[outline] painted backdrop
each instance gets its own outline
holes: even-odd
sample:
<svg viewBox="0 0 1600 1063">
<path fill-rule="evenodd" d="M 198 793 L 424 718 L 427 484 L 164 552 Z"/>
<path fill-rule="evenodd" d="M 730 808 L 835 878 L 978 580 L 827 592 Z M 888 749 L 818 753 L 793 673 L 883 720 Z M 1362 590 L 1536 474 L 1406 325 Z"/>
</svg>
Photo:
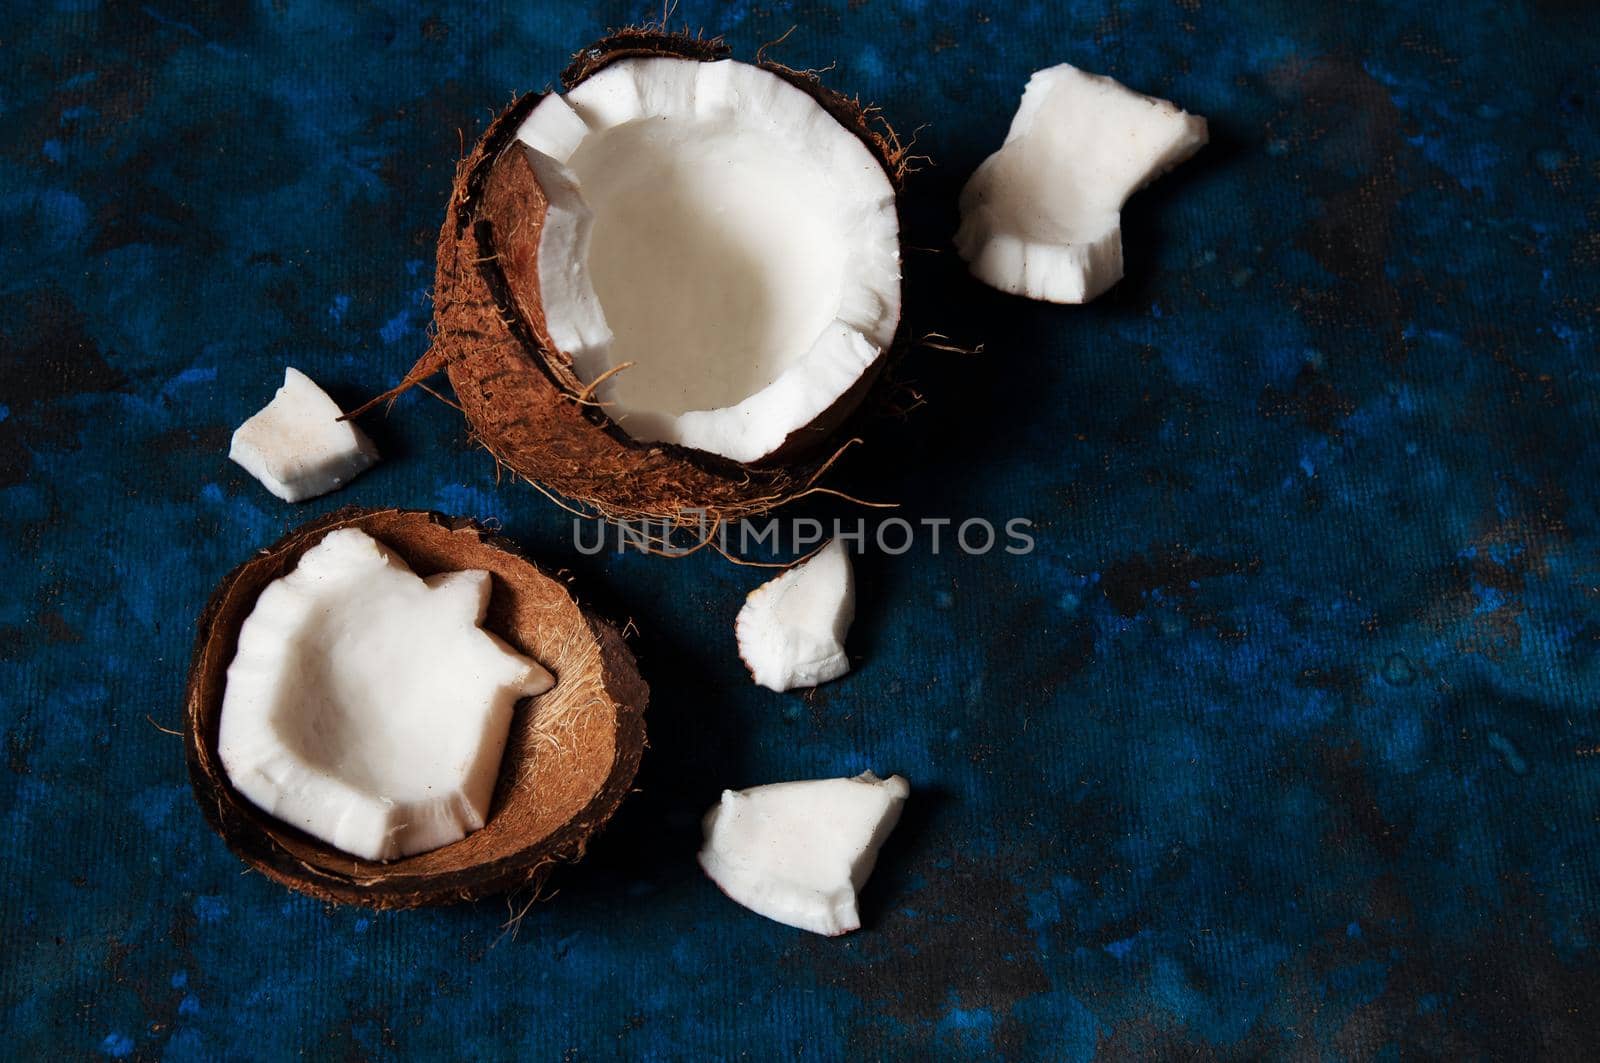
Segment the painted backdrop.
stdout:
<svg viewBox="0 0 1600 1063">
<path fill-rule="evenodd" d="M 267 399 L 291 362 L 350 404 L 390 384 L 425 349 L 432 248 L 455 159 L 511 93 L 550 85 L 570 53 L 609 27 L 657 13 L 611 2 L 483 5 L 12 2 L 0 27 L 0 624 L 1 1024 L 21 1057 L 216 1058 L 706 1058 L 1259 1056 L 1373 1058 L 1409 1048 L 1456 1056 L 1594 1057 L 1600 996 L 1600 483 L 1600 372 L 1600 19 L 1584 3 L 1221 4 L 1205 0 L 1027 5 L 981 2 L 682 3 L 673 19 L 726 35 L 741 57 L 795 28 L 773 55 L 874 102 L 931 158 L 905 199 L 911 323 L 983 352 L 915 351 L 900 375 L 926 402 L 903 421 L 876 424 L 835 485 L 922 518 L 1031 519 L 1035 551 L 864 553 L 852 676 L 803 697 L 754 689 L 733 653 L 731 620 L 759 575 L 706 553 L 682 560 L 576 551 L 570 518 L 527 486 L 501 482 L 450 408 L 416 394 L 370 425 L 388 460 L 339 496 L 283 506 L 223 459 L 231 429 Z M 176 725 L 195 615 L 224 571 L 308 516 L 345 503 L 422 506 L 492 519 L 637 630 L 636 651 L 655 692 L 640 789 L 578 867 L 508 933 L 502 903 L 383 915 L 324 907 L 242 872 L 190 798 Z M 949 249 L 959 185 L 1001 137 L 1030 70 L 1067 59 L 1210 117 L 1213 144 L 1130 205 L 1126 280 L 1089 308 L 1033 306 L 969 283 Z M 866 770 L 906 774 L 914 795 L 864 899 L 865 929 L 827 941 L 764 921 L 727 902 L 695 868 L 699 816 L 722 788 Z M 859 517 L 843 502 L 810 515 Z"/>
</svg>

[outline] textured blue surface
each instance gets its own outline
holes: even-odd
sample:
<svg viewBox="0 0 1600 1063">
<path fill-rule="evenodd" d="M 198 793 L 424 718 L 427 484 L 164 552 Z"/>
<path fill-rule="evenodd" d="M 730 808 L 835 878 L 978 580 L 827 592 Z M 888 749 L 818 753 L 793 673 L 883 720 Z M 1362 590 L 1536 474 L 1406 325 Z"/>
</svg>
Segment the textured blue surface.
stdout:
<svg viewBox="0 0 1600 1063">
<path fill-rule="evenodd" d="M 1600 569 L 1597 308 L 1600 304 L 1600 20 L 1582 4 L 1081 3 L 1018 10 L 991 2 L 688 3 L 676 17 L 727 35 L 741 57 L 796 25 L 776 56 L 876 102 L 935 159 L 907 196 L 912 243 L 947 249 L 959 183 L 999 139 L 1030 69 L 1068 59 L 1211 117 L 1214 144 L 1131 205 L 1127 280 L 1090 308 L 1035 307 L 969 284 L 949 252 L 913 252 L 907 265 L 913 324 L 987 347 L 981 356 L 919 352 L 907 368 L 928 404 L 851 460 L 840 485 L 904 502 L 903 515 L 1035 519 L 1035 554 L 863 556 L 855 674 L 810 696 L 775 696 L 750 686 L 730 645 L 733 612 L 758 575 L 713 558 L 581 557 L 564 514 L 529 488 L 496 482 L 451 410 L 417 395 L 372 429 L 390 459 L 337 497 L 284 507 L 223 460 L 228 435 L 295 363 L 348 403 L 391 383 L 424 349 L 433 243 L 459 149 L 514 92 L 547 85 L 575 47 L 646 12 L 625 5 L 520 3 L 434 11 L 287 0 L 269 4 L 11 4 L 0 29 L 0 561 L 1 1020 L 9 1054 L 132 1057 L 718 1057 L 1220 1055 L 1369 1058 L 1396 1055 L 1594 1057 L 1600 1000 Z M 347 502 L 423 506 L 491 518 L 641 632 L 635 646 L 655 692 L 640 794 L 511 937 L 499 904 L 392 914 L 326 908 L 246 873 L 207 829 L 188 791 L 176 724 L 194 617 L 225 570 L 306 517 Z M 694 867 L 699 815 L 720 787 L 873 769 L 907 774 L 915 795 L 866 895 L 866 929 L 832 942 L 764 922 L 726 901 Z"/>
</svg>

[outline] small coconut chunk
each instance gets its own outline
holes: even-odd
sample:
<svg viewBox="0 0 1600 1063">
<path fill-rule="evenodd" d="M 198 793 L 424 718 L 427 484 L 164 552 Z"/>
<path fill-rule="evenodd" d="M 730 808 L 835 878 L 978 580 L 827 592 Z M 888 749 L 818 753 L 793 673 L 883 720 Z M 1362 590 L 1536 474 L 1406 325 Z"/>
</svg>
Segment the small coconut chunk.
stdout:
<svg viewBox="0 0 1600 1063">
<path fill-rule="evenodd" d="M 704 844 L 698 860 L 708 876 L 733 900 L 768 919 L 833 937 L 860 928 L 856 897 L 873 870 L 879 848 L 896 825 L 910 786 L 900 775 L 881 780 L 868 771 L 856 777 L 769 784 L 742 791 L 726 790 L 704 819 Z"/>
<path fill-rule="evenodd" d="M 1112 79 L 1062 64 L 1032 74 L 1003 146 L 980 165 L 964 189 L 960 201 L 962 219 L 955 245 L 975 276 L 999 290 L 1057 303 L 1083 303 L 1101 294 L 1124 275 L 1119 212 L 1130 194 L 1195 153 L 1208 139 L 1206 122 L 1167 101 L 1135 93 Z"/>
<path fill-rule="evenodd" d="M 423 579 L 370 536 L 355 528 L 333 530 L 302 556 L 295 570 L 266 586 L 240 630 L 237 652 L 228 670 L 219 726 L 218 754 L 231 783 L 244 797 L 281 820 L 365 860 L 387 860 L 438 848 L 484 826 L 516 700 L 550 690 L 554 680 L 545 669 L 480 628 L 491 596 L 491 573 L 479 570 L 447 572 Z"/>
<path fill-rule="evenodd" d="M 799 687 L 812 687 L 839 677 L 850 671 L 843 643 L 854 615 L 854 583 L 850 558 L 842 541 L 835 538 L 810 558 L 750 592 L 736 619 L 735 631 L 741 657 L 757 684 L 779 692 Z"/>
<path fill-rule="evenodd" d="M 287 367 L 284 383 L 267 406 L 243 423 L 233 434 L 229 457 L 257 479 L 274 495 L 291 503 L 322 495 L 343 486 L 378 460 L 378 452 L 368 437 L 351 422 L 338 420 L 343 414 L 337 404 L 310 378 L 292 367 Z"/>
</svg>

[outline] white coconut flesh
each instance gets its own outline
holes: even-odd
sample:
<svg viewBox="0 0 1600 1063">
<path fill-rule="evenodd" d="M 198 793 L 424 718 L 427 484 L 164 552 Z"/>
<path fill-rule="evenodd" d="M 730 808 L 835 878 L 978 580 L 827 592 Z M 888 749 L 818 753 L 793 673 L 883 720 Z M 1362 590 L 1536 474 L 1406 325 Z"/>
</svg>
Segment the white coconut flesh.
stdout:
<svg viewBox="0 0 1600 1063">
<path fill-rule="evenodd" d="M 875 867 L 878 850 L 896 825 L 910 788 L 900 775 L 883 780 L 868 772 L 856 777 L 777 783 L 740 791 L 726 790 L 704 819 L 704 844 L 698 859 L 705 872 L 731 899 L 760 915 L 797 928 L 832 936 L 860 928 L 857 895 Z"/>
<path fill-rule="evenodd" d="M 976 277 L 1003 291 L 1058 303 L 1082 303 L 1101 294 L 1124 275 L 1119 213 L 1130 194 L 1187 158 L 1207 142 L 1206 119 L 1183 112 L 1170 102 L 1135 93 L 1114 80 L 1064 64 L 1036 72 L 1029 81 L 1002 148 L 982 163 L 963 190 L 956 247 Z"/>
<path fill-rule="evenodd" d="M 292 367 L 286 367 L 284 382 L 267 406 L 244 422 L 232 435 L 229 458 L 250 473 L 278 498 L 294 503 L 340 488 L 380 459 L 370 439 L 353 423 L 341 420 L 342 410 L 312 379 Z"/>
<path fill-rule="evenodd" d="M 491 596 L 492 574 L 479 570 L 448 572 L 424 579 L 357 528 L 332 531 L 302 556 L 292 572 L 266 586 L 241 628 L 236 654 L 229 667 L 219 725 L 218 754 L 233 787 L 262 810 L 357 857 L 384 861 L 437 848 L 485 825 L 516 700 L 551 689 L 551 674 L 480 628 Z"/>
<path fill-rule="evenodd" d="M 549 204 L 537 251 L 539 292 L 550 338 L 587 384 L 603 378 L 594 395 L 623 430 L 638 440 L 679 444 L 747 463 L 771 455 L 789 436 L 835 406 L 890 345 L 898 324 L 901 298 L 898 224 L 893 186 L 873 152 L 806 93 L 771 72 L 739 62 L 640 58 L 613 63 L 563 96 L 551 94 L 532 111 L 517 133 Z"/>
<path fill-rule="evenodd" d="M 741 657 L 757 684 L 779 692 L 800 687 L 812 687 L 847 674 L 850 666 L 843 642 L 854 617 L 855 595 L 852 565 L 843 541 L 836 537 L 810 558 L 750 592 L 735 621 L 735 634 Z"/>
</svg>

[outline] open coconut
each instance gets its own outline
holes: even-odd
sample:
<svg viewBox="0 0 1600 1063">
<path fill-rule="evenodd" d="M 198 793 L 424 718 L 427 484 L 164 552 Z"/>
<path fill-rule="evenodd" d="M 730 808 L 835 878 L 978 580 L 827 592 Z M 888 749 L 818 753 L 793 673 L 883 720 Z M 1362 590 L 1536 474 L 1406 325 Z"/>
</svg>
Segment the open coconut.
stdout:
<svg viewBox="0 0 1600 1063">
<path fill-rule="evenodd" d="M 438 247 L 433 347 L 407 376 L 402 389 L 445 369 L 475 437 L 506 468 L 609 517 L 698 521 L 702 513 L 728 521 L 770 509 L 810 487 L 842 441 L 841 427 L 878 378 L 901 330 L 898 194 L 905 167 L 905 151 L 861 104 L 822 86 L 816 77 L 767 61 L 735 63 L 722 42 L 630 29 L 583 50 L 562 77 L 566 94 L 523 95 L 495 119 L 458 172 Z"/>
<path fill-rule="evenodd" d="M 643 713 L 649 693 L 618 630 L 581 609 L 565 584 L 471 522 L 420 511 L 344 509 L 301 527 L 227 575 L 201 618 L 185 704 L 184 732 L 191 783 L 207 819 L 241 860 L 283 885 L 325 900 L 386 909 L 456 902 L 539 883 L 555 863 L 580 858 L 590 836 L 609 819 L 631 786 L 645 742 Z M 421 576 L 472 569 L 489 571 L 493 583 L 484 627 L 516 651 L 545 665 L 557 677 L 554 689 L 519 706 L 512 720 L 486 823 L 462 840 L 389 862 L 359 859 L 258 809 L 231 783 L 219 752 L 219 735 L 228 669 L 238 648 L 240 632 L 265 588 L 295 568 L 301 557 L 336 529 L 357 528 L 379 542 Z"/>
</svg>

